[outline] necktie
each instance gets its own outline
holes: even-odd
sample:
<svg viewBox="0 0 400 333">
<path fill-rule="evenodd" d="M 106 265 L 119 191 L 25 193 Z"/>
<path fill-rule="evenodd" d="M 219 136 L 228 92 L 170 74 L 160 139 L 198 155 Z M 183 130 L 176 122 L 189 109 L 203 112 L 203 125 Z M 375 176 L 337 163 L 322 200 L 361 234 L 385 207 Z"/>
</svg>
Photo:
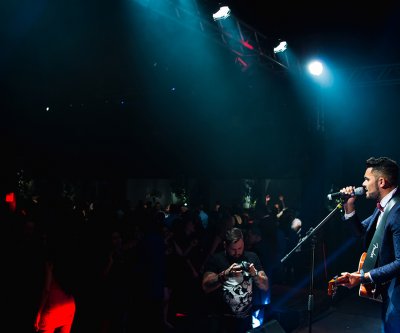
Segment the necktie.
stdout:
<svg viewBox="0 0 400 333">
<path fill-rule="evenodd" d="M 380 202 L 377 202 L 377 207 L 382 213 L 384 210 L 385 209 L 381 206 Z"/>
</svg>

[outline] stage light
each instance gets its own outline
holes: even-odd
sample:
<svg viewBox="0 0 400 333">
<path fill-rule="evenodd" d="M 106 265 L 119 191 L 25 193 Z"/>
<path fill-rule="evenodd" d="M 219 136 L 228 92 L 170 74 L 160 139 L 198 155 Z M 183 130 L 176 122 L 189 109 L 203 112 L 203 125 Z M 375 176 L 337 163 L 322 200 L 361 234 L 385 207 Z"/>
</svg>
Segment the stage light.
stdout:
<svg viewBox="0 0 400 333">
<path fill-rule="evenodd" d="M 273 48 L 275 54 L 277 53 L 284 52 L 287 48 L 287 42 L 285 41 L 280 41 L 279 45 L 275 47 L 274 46 L 274 50 Z"/>
<path fill-rule="evenodd" d="M 322 73 L 324 68 L 323 67 L 322 63 L 319 61 L 313 61 L 309 63 L 308 68 L 309 72 L 313 75 L 316 76 L 320 76 Z"/>
<path fill-rule="evenodd" d="M 212 15 L 214 20 L 215 21 L 219 20 L 223 20 L 229 17 L 231 12 L 230 8 L 229 7 L 226 3 L 219 3 L 219 7 L 217 11 Z"/>
</svg>

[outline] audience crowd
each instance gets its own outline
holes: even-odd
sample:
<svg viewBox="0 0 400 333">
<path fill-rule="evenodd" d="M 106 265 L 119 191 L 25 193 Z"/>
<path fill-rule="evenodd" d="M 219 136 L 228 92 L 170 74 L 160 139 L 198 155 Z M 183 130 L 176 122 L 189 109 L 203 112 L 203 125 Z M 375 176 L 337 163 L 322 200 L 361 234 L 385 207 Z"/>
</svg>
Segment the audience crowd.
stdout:
<svg viewBox="0 0 400 333">
<path fill-rule="evenodd" d="M 218 202 L 208 210 L 203 203 L 193 206 L 182 203 L 172 203 L 164 207 L 158 202 L 140 201 L 131 207 L 125 203 L 112 204 L 105 201 L 80 202 L 65 196 L 50 195 L 18 198 L 14 206 L 3 202 L 1 207 L 3 259 L 5 276 L 4 291 L 9 320 L 16 332 L 40 332 L 39 318 L 51 314 L 52 308 L 59 300 L 71 299 L 72 326 L 61 332 L 73 332 L 129 333 L 143 329 L 159 332 L 201 332 L 206 325 L 208 313 L 207 298 L 201 288 L 201 279 L 206 260 L 214 253 L 223 249 L 224 236 L 227 229 L 237 227 L 242 230 L 246 240 L 246 249 L 257 253 L 272 286 L 276 284 L 290 284 L 294 267 L 287 267 L 280 260 L 296 242 L 301 222 L 298 218 L 294 229 L 292 223 L 296 216 L 295 212 L 281 205 L 267 202 L 261 207 L 246 209 L 235 206 L 229 207 Z"/>
</svg>

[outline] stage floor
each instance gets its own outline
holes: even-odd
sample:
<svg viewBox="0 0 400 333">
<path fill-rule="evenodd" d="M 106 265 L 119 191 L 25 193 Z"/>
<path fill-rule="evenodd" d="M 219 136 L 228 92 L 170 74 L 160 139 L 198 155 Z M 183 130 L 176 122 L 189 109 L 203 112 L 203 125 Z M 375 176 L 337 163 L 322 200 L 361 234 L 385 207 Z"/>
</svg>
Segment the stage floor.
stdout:
<svg viewBox="0 0 400 333">
<path fill-rule="evenodd" d="M 342 332 L 353 333 L 380 332 L 380 310 L 381 304 L 375 301 L 369 299 L 363 298 L 358 295 L 358 289 L 356 288 L 351 290 L 342 291 L 343 294 L 337 300 L 332 299 L 331 304 L 328 309 L 312 318 L 312 325 L 309 324 L 310 320 L 308 319 L 306 325 L 304 321 L 303 321 L 301 326 L 294 330 L 293 333 L 306 333 L 310 332 L 317 333 L 337 333 Z"/>
</svg>

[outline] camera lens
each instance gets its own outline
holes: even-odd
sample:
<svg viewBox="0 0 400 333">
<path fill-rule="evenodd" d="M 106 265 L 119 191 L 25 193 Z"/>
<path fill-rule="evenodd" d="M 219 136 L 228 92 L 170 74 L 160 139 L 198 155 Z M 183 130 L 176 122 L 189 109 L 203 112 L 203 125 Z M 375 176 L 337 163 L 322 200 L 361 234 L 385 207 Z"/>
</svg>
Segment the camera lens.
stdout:
<svg viewBox="0 0 400 333">
<path fill-rule="evenodd" d="M 250 263 L 246 262 L 247 261 L 243 261 L 242 260 L 241 265 L 242 270 L 247 271 L 249 270 Z"/>
</svg>

